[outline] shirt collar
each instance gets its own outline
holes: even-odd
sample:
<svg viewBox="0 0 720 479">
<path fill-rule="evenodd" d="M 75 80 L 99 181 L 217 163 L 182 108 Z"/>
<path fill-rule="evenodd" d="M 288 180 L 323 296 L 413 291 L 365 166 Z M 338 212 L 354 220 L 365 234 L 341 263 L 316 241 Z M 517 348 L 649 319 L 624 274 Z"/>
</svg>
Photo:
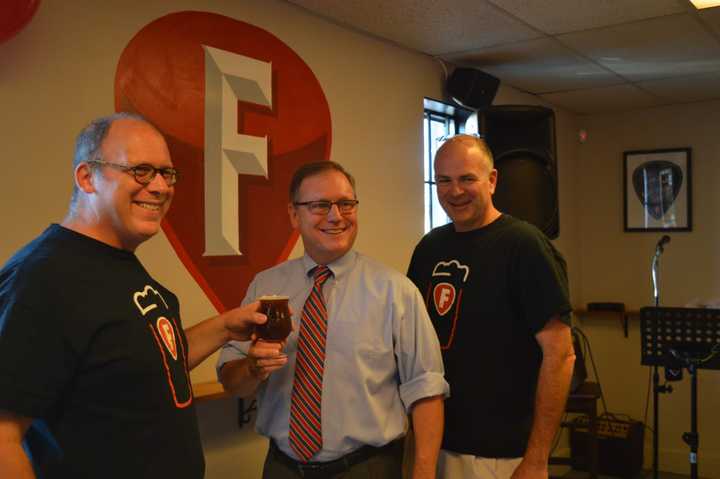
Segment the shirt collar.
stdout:
<svg viewBox="0 0 720 479">
<path fill-rule="evenodd" d="M 355 263 L 358 254 L 353 250 L 350 250 L 349 252 L 331 263 L 326 265 L 333 274 L 334 278 L 337 279 L 350 271 Z M 305 254 L 302 259 L 303 270 L 307 276 L 311 276 L 311 271 L 318 265 L 315 261 L 306 254 Z"/>
</svg>

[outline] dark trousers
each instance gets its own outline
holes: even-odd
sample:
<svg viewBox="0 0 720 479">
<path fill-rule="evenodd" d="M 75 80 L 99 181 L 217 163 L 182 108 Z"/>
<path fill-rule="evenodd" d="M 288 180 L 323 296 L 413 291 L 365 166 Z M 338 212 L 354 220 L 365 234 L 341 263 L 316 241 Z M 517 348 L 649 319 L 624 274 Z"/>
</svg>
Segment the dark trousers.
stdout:
<svg viewBox="0 0 720 479">
<path fill-rule="evenodd" d="M 403 440 L 401 439 L 379 448 L 366 446 L 339 459 L 325 463 L 310 463 L 306 465 L 296 461 L 283 453 L 271 441 L 267 456 L 264 464 L 263 479 L 400 479 L 402 475 L 403 449 Z"/>
</svg>

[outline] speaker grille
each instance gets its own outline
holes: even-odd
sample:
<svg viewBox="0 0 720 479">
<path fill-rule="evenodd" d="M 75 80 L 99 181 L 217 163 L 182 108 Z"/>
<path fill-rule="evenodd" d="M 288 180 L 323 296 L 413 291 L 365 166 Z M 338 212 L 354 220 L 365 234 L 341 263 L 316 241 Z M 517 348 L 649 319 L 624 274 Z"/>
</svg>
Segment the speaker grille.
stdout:
<svg viewBox="0 0 720 479">
<path fill-rule="evenodd" d="M 554 112 L 548 108 L 537 106 L 515 105 L 502 105 L 491 107 L 479 113 L 479 120 L 482 133 L 494 157 L 495 167 L 498 171 L 498 183 L 493 201 L 499 210 L 535 225 L 551 238 L 557 238 L 559 231 L 559 218 L 554 121 Z"/>
<path fill-rule="evenodd" d="M 548 159 L 530 151 L 515 150 L 502 155 L 495 160 L 495 166 L 498 171 L 498 182 L 494 197 L 494 203 L 499 210 L 529 222 L 535 225 L 547 234 L 552 234 L 556 227 L 558 213 L 557 209 L 556 194 L 552 173 L 548 167 Z"/>
</svg>

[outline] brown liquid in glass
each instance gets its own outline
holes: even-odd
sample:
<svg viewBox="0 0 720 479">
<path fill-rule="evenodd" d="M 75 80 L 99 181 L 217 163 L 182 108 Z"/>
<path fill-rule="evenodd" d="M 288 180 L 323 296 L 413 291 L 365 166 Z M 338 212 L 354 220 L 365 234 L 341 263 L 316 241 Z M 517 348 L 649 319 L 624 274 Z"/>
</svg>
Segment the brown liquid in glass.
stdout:
<svg viewBox="0 0 720 479">
<path fill-rule="evenodd" d="M 288 297 L 260 297 L 260 307 L 259 311 L 267 316 L 267 322 L 256 326 L 256 333 L 259 338 L 270 341 L 282 341 L 289 335 L 292 329 L 291 318 L 288 306 Z"/>
</svg>

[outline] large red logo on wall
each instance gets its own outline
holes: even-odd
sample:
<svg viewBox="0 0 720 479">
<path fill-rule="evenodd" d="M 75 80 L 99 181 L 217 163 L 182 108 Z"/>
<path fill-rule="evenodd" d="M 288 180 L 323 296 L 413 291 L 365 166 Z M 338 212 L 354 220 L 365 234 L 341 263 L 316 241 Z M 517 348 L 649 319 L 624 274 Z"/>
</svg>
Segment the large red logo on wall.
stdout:
<svg viewBox="0 0 720 479">
<path fill-rule="evenodd" d="M 176 188 L 173 204 L 163 223 L 163 228 L 178 256 L 219 311 L 239 305 L 250 281 L 257 272 L 286 259 L 298 238 L 287 217 L 288 189 L 292 173 L 300 164 L 330 158 L 331 126 L 329 108 L 321 87 L 311 70 L 295 52 L 273 35 L 257 27 L 221 15 L 199 12 L 178 12 L 155 20 L 137 33 L 120 56 L 115 82 L 115 107 L 117 111 L 132 111 L 144 115 L 165 134 L 174 163 L 181 175 Z"/>
</svg>

